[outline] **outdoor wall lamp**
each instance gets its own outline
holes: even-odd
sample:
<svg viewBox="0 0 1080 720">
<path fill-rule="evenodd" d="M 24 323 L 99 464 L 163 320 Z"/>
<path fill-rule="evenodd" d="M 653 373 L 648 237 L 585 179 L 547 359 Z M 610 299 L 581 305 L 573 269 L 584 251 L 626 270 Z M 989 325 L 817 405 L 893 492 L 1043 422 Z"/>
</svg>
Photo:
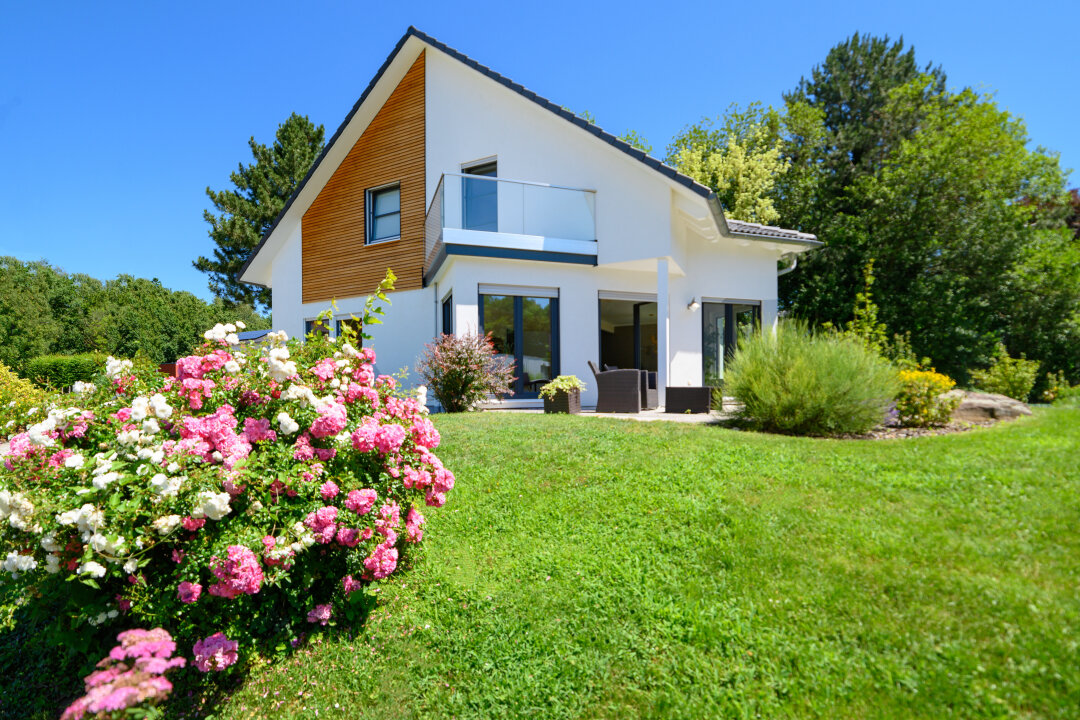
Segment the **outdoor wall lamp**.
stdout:
<svg viewBox="0 0 1080 720">
<path fill-rule="evenodd" d="M 693 298 L 687 306 L 688 310 L 692 311 L 697 311 L 700 307 L 700 303 L 697 298 Z"/>
</svg>

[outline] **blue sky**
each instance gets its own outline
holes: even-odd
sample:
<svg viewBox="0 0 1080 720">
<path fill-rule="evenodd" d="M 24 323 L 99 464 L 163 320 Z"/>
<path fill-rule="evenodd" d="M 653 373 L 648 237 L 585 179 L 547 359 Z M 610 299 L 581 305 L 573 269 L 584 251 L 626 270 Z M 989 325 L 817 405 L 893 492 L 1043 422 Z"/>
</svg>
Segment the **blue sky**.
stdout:
<svg viewBox="0 0 1080 720">
<path fill-rule="evenodd" d="M 1080 2 L 927 2 L 648 2 L 430 3 L 390 2 L 130 3 L 8 2 L 0 8 L 0 121 L 4 163 L 0 181 L 0 253 L 28 260 L 42 258 L 67 270 L 109 279 L 121 273 L 158 278 L 167 286 L 209 298 L 205 276 L 191 267 L 192 259 L 213 250 L 201 212 L 209 207 L 204 188 L 224 189 L 237 163 L 249 161 L 248 137 L 270 143 L 277 125 L 293 111 L 308 115 L 331 135 L 410 23 L 542 95 L 576 111 L 590 110 L 602 128 L 619 134 L 631 127 L 651 141 L 657 155 L 684 124 L 754 100 L 774 104 L 837 43 L 855 31 L 901 36 L 916 48 L 918 60 L 943 65 L 951 85 L 994 89 L 1000 104 L 1026 120 L 1033 143 L 1061 152 L 1064 167 L 1080 168 L 1075 32 L 1080 25 Z"/>
</svg>

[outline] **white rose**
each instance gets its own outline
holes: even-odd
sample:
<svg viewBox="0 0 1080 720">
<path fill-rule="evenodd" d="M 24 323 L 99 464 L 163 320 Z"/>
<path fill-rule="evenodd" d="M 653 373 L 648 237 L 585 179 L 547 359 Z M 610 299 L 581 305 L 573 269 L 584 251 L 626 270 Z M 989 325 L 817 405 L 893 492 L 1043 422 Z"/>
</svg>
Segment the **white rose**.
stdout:
<svg viewBox="0 0 1080 720">
<path fill-rule="evenodd" d="M 95 578 L 102 578 L 106 573 L 106 568 L 100 564 L 94 561 L 89 561 L 78 567 L 78 574 L 87 574 Z"/>
<path fill-rule="evenodd" d="M 290 435 L 296 433 L 299 429 L 299 424 L 294 420 L 285 412 L 280 412 L 277 416 L 280 432 L 285 435 Z"/>
</svg>

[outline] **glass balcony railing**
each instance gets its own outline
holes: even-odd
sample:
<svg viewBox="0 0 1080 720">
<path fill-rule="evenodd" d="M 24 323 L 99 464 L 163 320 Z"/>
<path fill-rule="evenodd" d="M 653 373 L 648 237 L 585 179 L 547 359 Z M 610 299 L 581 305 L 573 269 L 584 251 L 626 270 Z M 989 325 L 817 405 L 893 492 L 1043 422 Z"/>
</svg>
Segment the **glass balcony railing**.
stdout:
<svg viewBox="0 0 1080 720">
<path fill-rule="evenodd" d="M 468 174 L 445 173 L 441 178 L 427 215 L 425 228 L 427 257 L 429 264 L 444 240 L 444 230 L 459 230 L 584 241 L 596 241 L 595 191 Z"/>
</svg>

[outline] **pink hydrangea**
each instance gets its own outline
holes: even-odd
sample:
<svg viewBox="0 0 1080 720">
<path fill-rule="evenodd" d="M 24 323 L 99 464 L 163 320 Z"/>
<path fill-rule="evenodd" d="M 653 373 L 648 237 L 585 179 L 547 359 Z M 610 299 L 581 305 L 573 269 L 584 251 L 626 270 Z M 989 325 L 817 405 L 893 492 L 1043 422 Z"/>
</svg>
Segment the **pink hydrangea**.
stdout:
<svg viewBox="0 0 1080 720">
<path fill-rule="evenodd" d="M 339 494 L 340 490 L 338 486 L 331 480 L 327 480 L 320 488 L 320 493 L 325 502 L 330 500 Z"/>
<path fill-rule="evenodd" d="M 332 615 L 332 606 L 329 604 L 321 604 L 317 606 L 307 614 L 307 621 L 310 623 L 318 623 L 323 626 L 327 625 Z"/>
<path fill-rule="evenodd" d="M 416 445 L 430 449 L 436 448 L 440 441 L 440 436 L 433 423 L 427 418 L 418 418 L 412 425 L 411 432 L 414 441 Z"/>
<path fill-rule="evenodd" d="M 244 431 L 243 435 L 249 443 L 265 441 L 273 442 L 277 440 L 277 435 L 276 431 L 272 430 L 270 420 L 265 418 L 246 418 L 244 424 Z"/>
<path fill-rule="evenodd" d="M 381 579 L 386 577 L 392 573 L 396 568 L 398 553 L 397 549 L 392 546 L 388 541 L 378 545 L 374 550 L 371 556 L 367 557 L 364 561 L 364 566 L 374 579 Z"/>
<path fill-rule="evenodd" d="M 294 459 L 302 462 L 310 460 L 314 458 L 314 450 L 311 444 L 309 435 L 306 431 L 298 437 L 294 445 L 294 451 L 293 455 Z"/>
<path fill-rule="evenodd" d="M 230 640 L 220 631 L 195 643 L 193 650 L 195 665 L 203 673 L 211 671 L 221 671 L 236 663 L 238 659 L 238 642 Z"/>
<path fill-rule="evenodd" d="M 182 524 L 185 529 L 191 531 L 195 531 L 203 527 L 206 522 L 205 518 L 196 519 L 188 516 L 183 519 Z"/>
<path fill-rule="evenodd" d="M 221 462 L 225 468 L 231 470 L 239 460 L 247 457 L 251 451 L 251 445 L 243 435 L 238 435 L 235 431 L 237 420 L 230 405 L 224 403 L 213 414 L 201 417 L 185 417 L 180 428 L 181 439 L 179 447 L 189 453 L 202 456 L 206 463 Z"/>
<path fill-rule="evenodd" d="M 432 484 L 428 489 L 426 495 L 426 504 L 430 506 L 439 507 L 445 504 L 446 498 L 446 493 L 454 487 L 455 478 L 452 472 L 444 468 L 440 467 L 435 471 Z"/>
<path fill-rule="evenodd" d="M 371 510 L 377 500 L 377 494 L 375 490 L 371 489 L 363 489 L 361 490 L 353 490 L 349 492 L 344 503 L 346 508 L 354 512 L 358 515 L 365 515 Z"/>
<path fill-rule="evenodd" d="M 387 537 L 389 531 L 400 526 L 400 506 L 394 501 L 383 505 L 379 510 L 379 515 L 375 523 L 377 531 Z"/>
<path fill-rule="evenodd" d="M 405 488 L 410 489 L 414 488 L 418 489 L 422 489 L 431 484 L 432 480 L 431 473 L 425 469 L 416 469 L 409 466 L 405 466 L 404 471 L 403 484 Z"/>
<path fill-rule="evenodd" d="M 338 529 L 336 537 L 338 542 L 342 545 L 351 548 L 356 546 L 361 541 L 360 531 L 356 529 L 342 527 Z"/>
<path fill-rule="evenodd" d="M 423 531 L 421 527 L 426 521 L 424 517 L 414 508 L 410 508 L 406 520 L 406 541 L 416 543 L 421 541 L 423 536 Z"/>
<path fill-rule="evenodd" d="M 376 449 L 376 439 L 380 426 L 378 420 L 371 416 L 367 416 L 362 419 L 360 426 L 353 432 L 351 436 L 353 448 L 361 452 L 368 452 Z"/>
<path fill-rule="evenodd" d="M 305 526 L 309 528 L 314 534 L 318 542 L 322 544 L 330 543 L 334 539 L 337 527 L 335 523 L 338 512 L 338 508 L 333 506 L 324 506 L 316 511 L 308 514 L 304 522 Z"/>
<path fill-rule="evenodd" d="M 200 584 L 187 581 L 182 581 L 178 588 L 178 596 L 181 601 L 186 604 L 190 604 L 196 602 L 199 598 L 203 589 Z"/>
<path fill-rule="evenodd" d="M 183 658 L 171 658 L 176 646 L 167 632 L 160 628 L 148 631 L 136 629 L 120 633 L 117 640 L 121 643 L 112 649 L 107 657 L 97 664 L 98 669 L 84 679 L 86 694 L 73 702 L 62 714 L 61 720 L 79 720 L 89 714 L 95 717 L 109 716 L 147 702 L 157 704 L 171 692 L 173 685 L 163 676 L 167 671 L 185 666 L 186 662 Z"/>
<path fill-rule="evenodd" d="M 375 447 L 384 455 L 390 454 L 399 450 L 407 436 L 408 432 L 403 426 L 395 424 L 387 424 L 381 426 L 375 436 Z"/>
<path fill-rule="evenodd" d="M 212 595 L 232 599 L 244 594 L 255 594 L 259 592 L 263 578 L 263 571 L 256 555 L 244 545 L 234 545 L 227 548 L 227 559 L 223 561 L 215 556 L 211 561 L 211 571 L 221 581 L 210 586 L 208 592 Z"/>
<path fill-rule="evenodd" d="M 310 433 L 316 438 L 321 438 L 336 435 L 344 429 L 348 421 L 347 408 L 343 405 L 335 402 L 331 402 L 319 406 L 317 410 L 319 417 L 311 424 Z"/>
<path fill-rule="evenodd" d="M 313 365 L 311 369 L 312 373 L 321 380 L 326 382 L 332 379 L 335 373 L 336 367 L 334 359 L 328 357 L 321 360 Z"/>
<path fill-rule="evenodd" d="M 355 368 L 352 374 L 353 379 L 362 385 L 369 386 L 373 384 L 375 376 L 371 364 L 367 363 L 362 363 Z"/>
</svg>

